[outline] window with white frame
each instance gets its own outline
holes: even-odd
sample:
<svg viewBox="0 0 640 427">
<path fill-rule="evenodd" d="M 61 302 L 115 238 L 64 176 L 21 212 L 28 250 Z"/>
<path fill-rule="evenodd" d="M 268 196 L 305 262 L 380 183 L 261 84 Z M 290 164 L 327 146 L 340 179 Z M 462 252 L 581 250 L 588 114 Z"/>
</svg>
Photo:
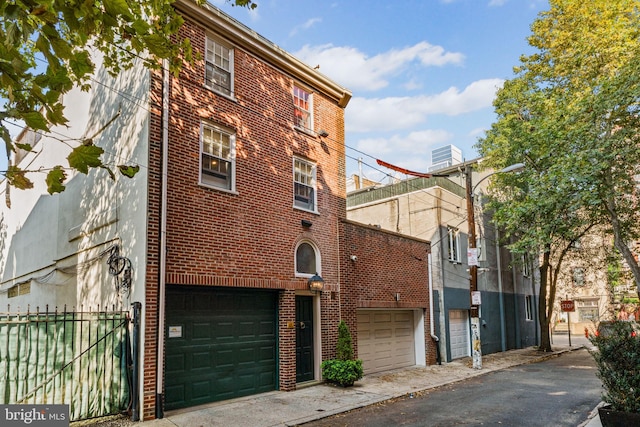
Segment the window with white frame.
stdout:
<svg viewBox="0 0 640 427">
<path fill-rule="evenodd" d="M 447 227 L 448 239 L 448 257 L 449 261 L 456 262 L 460 262 L 460 254 L 459 233 L 459 229 L 451 227 Z"/>
<path fill-rule="evenodd" d="M 296 275 L 306 276 L 311 276 L 319 272 L 319 265 L 318 252 L 313 244 L 304 240 L 297 246 L 295 254 L 295 267 Z"/>
<path fill-rule="evenodd" d="M 233 92 L 233 49 L 208 36 L 206 40 L 205 65 L 205 85 L 216 91 L 228 96 L 232 96 Z"/>
<path fill-rule="evenodd" d="M 297 86 L 293 86 L 294 115 L 295 126 L 306 130 L 313 131 L 312 105 L 312 93 Z"/>
<path fill-rule="evenodd" d="M 309 161 L 299 158 L 294 158 L 293 170 L 294 180 L 294 206 L 301 209 L 316 212 L 316 165 Z"/>
<path fill-rule="evenodd" d="M 201 184 L 215 187 L 231 191 L 235 191 L 235 135 L 218 127 L 203 123 L 201 131 L 201 169 L 200 180 Z"/>
<path fill-rule="evenodd" d="M 533 299 L 531 295 L 526 295 L 525 298 L 525 312 L 526 320 L 530 320 L 529 321 L 533 320 Z"/>
<path fill-rule="evenodd" d="M 599 318 L 599 299 L 586 299 L 584 300 L 578 300 L 576 301 L 578 316 L 579 321 L 597 321 Z"/>
<path fill-rule="evenodd" d="M 526 254 L 522 256 L 522 272 L 523 276 L 528 277 L 530 277 L 530 261 L 529 256 Z"/>
<path fill-rule="evenodd" d="M 485 261 L 487 260 L 486 251 L 486 239 L 483 235 L 481 237 L 477 239 L 476 247 L 477 249 L 478 257 L 478 261 Z"/>
<path fill-rule="evenodd" d="M 583 286 L 584 284 L 584 269 L 580 267 L 575 267 L 572 272 L 573 274 L 573 282 L 575 286 Z"/>
</svg>

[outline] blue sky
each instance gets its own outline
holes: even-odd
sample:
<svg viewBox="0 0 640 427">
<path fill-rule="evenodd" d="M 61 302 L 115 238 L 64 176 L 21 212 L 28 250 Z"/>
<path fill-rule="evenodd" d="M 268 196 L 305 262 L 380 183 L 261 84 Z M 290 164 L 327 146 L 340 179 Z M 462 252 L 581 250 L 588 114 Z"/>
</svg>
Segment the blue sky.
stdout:
<svg viewBox="0 0 640 427">
<path fill-rule="evenodd" d="M 363 157 L 363 176 L 376 181 L 382 180 L 389 171 L 376 166 L 375 158 L 412 170 L 426 171 L 431 164 L 431 150 L 449 144 L 458 145 L 467 161 L 479 156 L 473 146 L 495 119 L 492 104 L 497 87 L 511 77 L 521 55 L 534 52 L 527 42 L 531 25 L 539 13 L 549 8 L 547 0 L 373 0 L 363 1 L 257 0 L 258 8 L 252 11 L 233 6 L 223 0 L 214 0 L 216 6 L 313 67 L 320 65 L 319 71 L 352 91 L 353 97 L 346 110 L 347 176 L 358 172 L 356 158 Z"/>
<path fill-rule="evenodd" d="M 431 163 L 431 150 L 449 144 L 458 146 L 467 160 L 479 156 L 473 146 L 495 119 L 492 104 L 496 90 L 505 79 L 511 78 L 521 55 L 533 52 L 527 41 L 532 23 L 540 12 L 549 8 L 547 0 L 336 0 L 257 0 L 258 8 L 253 10 L 232 6 L 229 0 L 209 0 L 216 6 L 313 67 L 320 65 L 319 71 L 353 92 L 353 97 L 345 111 L 346 133 L 347 177 L 358 172 L 357 158 L 363 158 L 363 176 L 381 182 L 390 171 L 377 166 L 375 158 L 412 170 L 427 171 Z M 6 168 L 5 156 L 0 156 L 0 167 Z"/>
</svg>

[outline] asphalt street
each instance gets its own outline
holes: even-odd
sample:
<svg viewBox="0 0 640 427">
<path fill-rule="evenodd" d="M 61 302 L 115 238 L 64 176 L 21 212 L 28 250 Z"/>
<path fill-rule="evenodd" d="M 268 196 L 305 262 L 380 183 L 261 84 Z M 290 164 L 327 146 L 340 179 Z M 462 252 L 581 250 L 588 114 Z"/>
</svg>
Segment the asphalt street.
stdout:
<svg viewBox="0 0 640 427">
<path fill-rule="evenodd" d="M 517 366 L 435 389 L 416 394 L 412 397 L 404 397 L 306 424 L 305 427 L 324 426 L 365 426 L 369 427 L 406 426 L 472 426 L 491 425 L 514 426 L 569 426 L 574 427 L 585 421 L 592 410 L 601 400 L 601 383 L 597 377 L 593 359 L 584 348 L 542 362 Z"/>
</svg>

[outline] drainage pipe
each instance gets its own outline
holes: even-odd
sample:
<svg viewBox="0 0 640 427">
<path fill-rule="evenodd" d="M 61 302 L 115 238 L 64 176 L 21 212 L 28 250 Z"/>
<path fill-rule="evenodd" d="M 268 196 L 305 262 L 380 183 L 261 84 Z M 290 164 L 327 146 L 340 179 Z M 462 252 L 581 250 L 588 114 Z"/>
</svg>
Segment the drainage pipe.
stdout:
<svg viewBox="0 0 640 427">
<path fill-rule="evenodd" d="M 428 274 L 429 296 L 429 305 L 430 327 L 430 333 L 431 337 L 436 343 L 436 359 L 438 364 L 441 364 L 441 359 L 439 339 L 435 334 L 435 330 L 433 308 L 433 292 L 432 269 L 433 265 L 432 260 L 432 255 L 430 252 L 428 255 Z"/>
<path fill-rule="evenodd" d="M 168 150 L 169 140 L 168 136 L 169 116 L 169 90 L 170 78 L 168 66 L 168 61 L 164 59 L 163 65 L 162 102 L 162 145 L 161 200 L 159 263 L 158 294 L 157 309 L 157 342 L 156 389 L 156 418 L 163 418 L 164 360 L 165 342 L 164 338 L 165 324 L 165 300 L 166 270 L 167 198 L 168 154 Z"/>
</svg>

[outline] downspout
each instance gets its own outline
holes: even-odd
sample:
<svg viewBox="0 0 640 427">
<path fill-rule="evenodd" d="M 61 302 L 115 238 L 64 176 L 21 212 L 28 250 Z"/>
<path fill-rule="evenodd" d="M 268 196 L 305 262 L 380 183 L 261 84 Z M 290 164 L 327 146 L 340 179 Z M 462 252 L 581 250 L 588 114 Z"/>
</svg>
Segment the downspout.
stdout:
<svg viewBox="0 0 640 427">
<path fill-rule="evenodd" d="M 132 388 L 131 392 L 132 410 L 132 421 L 140 421 L 140 406 L 139 395 L 140 397 L 139 388 L 140 384 L 139 365 L 139 361 L 140 353 L 139 349 L 140 345 L 140 321 L 142 306 L 141 302 L 135 302 L 132 304 L 133 308 L 133 332 L 132 369 Z"/>
<path fill-rule="evenodd" d="M 506 351 L 506 329 L 504 309 L 504 300 L 503 287 L 501 273 L 502 273 L 501 266 L 501 255 L 499 241 L 499 231 L 497 227 L 495 228 L 496 232 L 495 243 L 496 249 L 497 269 L 498 279 L 499 299 L 500 319 L 501 341 L 501 351 L 504 352 Z"/>
<path fill-rule="evenodd" d="M 429 305 L 430 327 L 430 333 L 431 337 L 436 343 L 436 359 L 438 364 L 441 365 L 441 355 L 440 351 L 439 338 L 435 334 L 435 330 L 433 308 L 433 292 L 432 269 L 432 255 L 430 252 L 428 255 L 428 274 L 429 296 Z"/>
<path fill-rule="evenodd" d="M 158 301 L 157 310 L 158 314 L 157 323 L 158 327 L 157 332 L 157 346 L 156 353 L 157 357 L 156 384 L 156 418 L 163 418 L 163 394 L 165 337 L 164 333 L 165 329 L 165 312 L 166 258 L 167 190 L 168 158 L 169 90 L 170 77 L 168 67 L 168 60 L 163 60 L 162 116 L 162 161 L 161 184 L 160 253 L 160 258 L 158 288 Z"/>
</svg>

